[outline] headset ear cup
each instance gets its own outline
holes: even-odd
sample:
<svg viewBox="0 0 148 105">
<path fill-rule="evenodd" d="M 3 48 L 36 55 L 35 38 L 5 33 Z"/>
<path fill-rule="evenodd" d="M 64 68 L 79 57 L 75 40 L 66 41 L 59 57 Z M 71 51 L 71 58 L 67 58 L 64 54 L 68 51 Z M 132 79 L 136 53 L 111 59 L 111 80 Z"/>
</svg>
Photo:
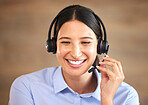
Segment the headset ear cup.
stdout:
<svg viewBox="0 0 148 105">
<path fill-rule="evenodd" d="M 48 52 L 52 52 L 52 41 L 53 40 L 49 39 L 48 38 L 46 47 Z"/>
<path fill-rule="evenodd" d="M 54 38 L 52 38 L 52 41 L 53 47 L 52 49 L 53 51 L 52 50 L 53 54 L 55 54 L 57 50 L 56 39 Z"/>
<path fill-rule="evenodd" d="M 102 54 L 101 50 L 102 46 L 102 39 L 99 39 L 97 47 L 97 52 L 98 54 Z"/>
<path fill-rule="evenodd" d="M 105 53 L 106 51 L 106 41 L 103 41 L 103 46 L 102 53 Z"/>
<path fill-rule="evenodd" d="M 107 40 L 106 43 L 106 49 L 105 47 L 106 52 L 105 52 L 107 55 L 109 48 L 109 46 Z"/>
<path fill-rule="evenodd" d="M 53 52 L 53 54 L 55 54 L 57 49 L 56 44 L 56 39 L 54 38 L 47 40 L 47 43 L 46 47 L 48 52 Z"/>
<path fill-rule="evenodd" d="M 109 46 L 107 41 L 103 41 L 103 48 L 102 53 L 106 53 L 107 55 L 109 47 Z"/>
<path fill-rule="evenodd" d="M 97 53 L 99 54 L 106 53 L 107 55 L 109 47 L 108 42 L 101 39 L 99 39 L 97 49 Z"/>
</svg>

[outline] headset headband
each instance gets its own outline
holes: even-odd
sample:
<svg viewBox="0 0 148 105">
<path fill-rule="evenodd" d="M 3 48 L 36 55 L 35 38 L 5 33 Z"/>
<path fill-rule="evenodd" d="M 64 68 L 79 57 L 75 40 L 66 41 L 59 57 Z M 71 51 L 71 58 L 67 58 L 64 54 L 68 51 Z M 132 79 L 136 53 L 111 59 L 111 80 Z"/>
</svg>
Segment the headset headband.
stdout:
<svg viewBox="0 0 148 105">
<path fill-rule="evenodd" d="M 101 26 L 100 24 L 100 30 L 102 26 L 103 31 L 104 41 L 102 38 L 98 40 L 97 53 L 99 54 L 106 53 L 107 55 L 109 47 L 107 39 L 107 35 L 105 27 L 102 20 L 101 20 L 99 16 L 96 15 L 93 11 L 88 8 L 92 14 L 93 14 L 96 19 L 99 25 L 100 22 Z M 56 52 L 56 39 L 53 35 L 53 37 L 51 37 L 51 33 L 53 25 L 57 23 L 56 22 L 59 16 L 63 13 L 65 9 L 64 9 L 58 13 L 56 17 L 55 17 L 51 23 L 48 34 L 48 38 L 46 47 L 48 52 L 53 52 L 54 55 Z M 55 31 L 56 26 L 54 28 L 54 33 L 57 33 L 55 32 L 56 30 Z"/>
<path fill-rule="evenodd" d="M 101 24 L 103 29 L 104 37 L 104 41 L 107 41 L 107 36 L 106 29 L 104 25 L 102 20 L 101 20 L 99 16 L 98 16 L 94 13 L 93 13 L 96 19 L 98 19 L 98 20 Z"/>
<path fill-rule="evenodd" d="M 52 28 L 55 22 L 59 15 L 59 13 L 53 20 L 50 26 L 48 34 L 48 39 L 51 39 L 51 34 Z"/>
<path fill-rule="evenodd" d="M 104 41 L 107 41 L 107 36 L 106 29 L 103 23 L 103 22 L 99 16 L 97 16 L 94 12 L 93 14 L 98 21 L 100 22 L 103 29 L 104 37 Z M 51 34 L 52 28 L 56 20 L 60 15 L 62 11 L 53 19 L 53 20 L 50 26 L 48 34 L 48 39 L 51 39 Z"/>
</svg>

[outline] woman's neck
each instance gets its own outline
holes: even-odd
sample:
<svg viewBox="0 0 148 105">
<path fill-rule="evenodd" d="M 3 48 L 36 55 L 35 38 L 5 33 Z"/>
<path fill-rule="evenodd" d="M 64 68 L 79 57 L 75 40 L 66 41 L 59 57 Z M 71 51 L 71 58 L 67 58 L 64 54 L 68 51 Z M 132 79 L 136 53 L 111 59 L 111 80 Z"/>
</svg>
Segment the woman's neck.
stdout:
<svg viewBox="0 0 148 105">
<path fill-rule="evenodd" d="M 63 74 L 65 80 L 69 87 L 76 92 L 80 94 L 88 93 L 93 92 L 94 92 L 97 87 L 98 83 L 97 85 L 97 79 L 92 73 L 88 73 L 88 72 L 80 76 L 71 76 L 64 73 Z"/>
</svg>

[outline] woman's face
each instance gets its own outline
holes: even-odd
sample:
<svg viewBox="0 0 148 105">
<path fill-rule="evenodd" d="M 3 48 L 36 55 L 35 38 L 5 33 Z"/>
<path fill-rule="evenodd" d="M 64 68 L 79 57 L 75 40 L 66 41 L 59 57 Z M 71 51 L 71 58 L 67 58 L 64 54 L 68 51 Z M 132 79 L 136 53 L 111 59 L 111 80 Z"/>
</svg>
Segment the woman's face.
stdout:
<svg viewBox="0 0 148 105">
<path fill-rule="evenodd" d="M 62 67 L 63 73 L 65 73 L 71 76 L 80 76 L 87 72 L 90 67 L 91 67 L 95 60 L 97 53 L 97 39 L 95 34 L 88 26 L 81 22 L 77 20 L 72 20 L 63 24 L 58 33 L 57 42 L 57 51 L 56 55 L 59 63 Z"/>
</svg>

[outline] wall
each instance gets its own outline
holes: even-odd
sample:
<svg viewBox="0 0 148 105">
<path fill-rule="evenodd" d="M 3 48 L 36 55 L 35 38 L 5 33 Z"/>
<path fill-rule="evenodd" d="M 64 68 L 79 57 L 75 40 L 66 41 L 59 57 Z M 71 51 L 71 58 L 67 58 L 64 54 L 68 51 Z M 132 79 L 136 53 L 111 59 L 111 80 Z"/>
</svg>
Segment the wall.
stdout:
<svg viewBox="0 0 148 105">
<path fill-rule="evenodd" d="M 148 85 L 147 81 L 148 77 L 147 75 L 148 71 L 147 62 L 148 64 L 148 47 L 147 49 L 148 41 L 148 28 L 147 30 L 148 24 L 148 0 L 121 0 L 123 1 L 115 0 L 56 0 L 1 0 L 0 3 L 0 65 L 0 105 L 7 105 L 9 97 L 9 90 L 11 85 L 15 78 L 21 75 L 42 69 L 51 66 L 58 66 L 58 64 L 55 55 L 50 54 L 46 52 L 45 43 L 47 39 L 48 29 L 52 20 L 57 13 L 63 8 L 71 4 L 80 4 L 88 7 L 95 11 L 102 19 L 107 29 L 108 37 L 109 42 L 110 46 L 109 56 L 121 61 L 123 66 L 124 72 L 126 76 L 125 81 L 134 87 L 138 92 L 140 97 L 140 101 L 141 105 L 148 105 Z"/>
</svg>

